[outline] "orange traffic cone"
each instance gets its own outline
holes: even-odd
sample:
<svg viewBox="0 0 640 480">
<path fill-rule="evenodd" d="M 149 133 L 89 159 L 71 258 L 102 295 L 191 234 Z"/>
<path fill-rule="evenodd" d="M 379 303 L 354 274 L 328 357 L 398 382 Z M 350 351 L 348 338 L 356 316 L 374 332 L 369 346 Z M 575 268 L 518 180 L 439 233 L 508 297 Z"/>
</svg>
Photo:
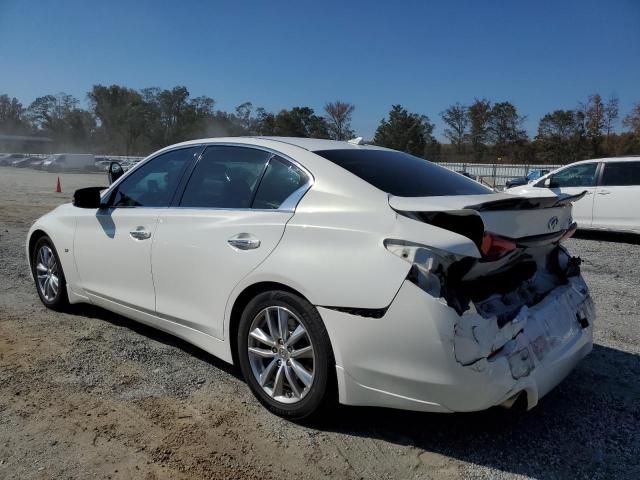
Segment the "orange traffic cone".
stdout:
<svg viewBox="0 0 640 480">
<path fill-rule="evenodd" d="M 58 175 L 57 182 L 57 183 L 55 191 L 56 193 L 60 193 L 62 192 L 61 188 L 61 184 L 59 176 Z"/>
</svg>

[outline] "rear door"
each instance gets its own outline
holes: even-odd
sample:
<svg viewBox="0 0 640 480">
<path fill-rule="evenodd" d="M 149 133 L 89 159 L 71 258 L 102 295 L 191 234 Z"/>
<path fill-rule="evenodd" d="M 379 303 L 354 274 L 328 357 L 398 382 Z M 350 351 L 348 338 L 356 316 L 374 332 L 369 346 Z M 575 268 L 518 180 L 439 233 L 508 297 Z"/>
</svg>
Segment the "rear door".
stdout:
<svg viewBox="0 0 640 480">
<path fill-rule="evenodd" d="M 587 195 L 573 204 L 573 218 L 578 224 L 578 228 L 587 228 L 592 225 L 594 192 L 596 188 L 596 178 L 598 162 L 589 162 L 575 165 L 569 166 L 551 175 L 542 181 L 542 184 L 548 184 L 548 186 L 554 193 L 559 194 L 577 195 L 586 190 Z M 540 182 L 535 186 L 542 186 Z"/>
<path fill-rule="evenodd" d="M 640 161 L 626 161 L 622 162 L 603 162 L 599 185 L 596 189 L 593 211 L 593 226 L 597 228 L 628 230 L 640 230 L 640 215 L 636 206 L 640 203 Z"/>
<path fill-rule="evenodd" d="M 286 224 L 293 214 L 293 208 L 310 183 L 310 176 L 291 163 L 267 151 L 255 148 L 235 146 L 210 146 L 203 153 L 190 175 L 180 199 L 170 208 L 160 214 L 152 255 L 153 276 L 156 293 L 156 307 L 158 315 L 221 339 L 226 301 L 236 284 L 267 257 L 280 241 Z"/>
</svg>

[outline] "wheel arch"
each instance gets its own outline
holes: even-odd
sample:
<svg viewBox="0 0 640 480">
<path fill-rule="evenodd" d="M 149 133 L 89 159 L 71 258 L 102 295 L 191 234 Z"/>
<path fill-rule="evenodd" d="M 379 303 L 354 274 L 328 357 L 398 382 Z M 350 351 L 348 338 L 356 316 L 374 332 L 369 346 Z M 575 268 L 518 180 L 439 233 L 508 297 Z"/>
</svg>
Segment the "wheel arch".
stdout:
<svg viewBox="0 0 640 480">
<path fill-rule="evenodd" d="M 41 238 L 46 236 L 50 238 L 47 232 L 40 228 L 37 228 L 31 232 L 28 238 L 27 251 L 27 258 L 30 269 L 32 268 L 31 262 L 33 254 L 33 250 L 37 241 Z"/>
<path fill-rule="evenodd" d="M 285 284 L 273 281 L 262 281 L 250 285 L 244 288 L 234 301 L 230 312 L 228 330 L 228 340 L 231 351 L 233 365 L 238 365 L 238 359 L 237 338 L 240 319 L 245 307 L 253 298 L 261 293 L 268 291 L 277 290 L 285 291 L 299 296 L 313 305 L 301 292 Z"/>
</svg>

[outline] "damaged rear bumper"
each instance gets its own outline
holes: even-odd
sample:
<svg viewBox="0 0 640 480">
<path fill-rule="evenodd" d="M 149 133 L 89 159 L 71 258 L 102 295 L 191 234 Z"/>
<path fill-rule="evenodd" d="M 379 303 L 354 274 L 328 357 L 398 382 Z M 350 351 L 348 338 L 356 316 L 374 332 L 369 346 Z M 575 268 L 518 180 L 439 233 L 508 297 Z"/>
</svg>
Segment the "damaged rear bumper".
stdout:
<svg viewBox="0 0 640 480">
<path fill-rule="evenodd" d="M 513 320 L 500 328 L 478 314 L 469 312 L 459 315 L 442 300 L 428 295 L 409 281 L 404 282 L 392 304 L 382 318 L 367 318 L 320 307 L 320 311 L 330 336 L 336 359 L 340 401 L 345 404 L 379 406 L 413 410 L 445 412 L 482 410 L 501 404 L 509 406 L 522 392 L 526 393 L 528 409 L 534 407 L 539 399 L 559 383 L 592 348 L 592 326 L 595 315 L 588 289 L 580 276 L 576 276 L 550 292 L 536 305 L 523 308 Z"/>
</svg>

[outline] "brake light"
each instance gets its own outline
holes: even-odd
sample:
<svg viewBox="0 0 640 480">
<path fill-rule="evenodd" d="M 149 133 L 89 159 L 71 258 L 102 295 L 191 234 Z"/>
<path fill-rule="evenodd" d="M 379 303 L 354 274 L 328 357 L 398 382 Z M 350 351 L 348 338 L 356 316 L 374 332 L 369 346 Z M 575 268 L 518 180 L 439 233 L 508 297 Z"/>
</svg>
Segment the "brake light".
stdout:
<svg viewBox="0 0 640 480">
<path fill-rule="evenodd" d="M 494 234 L 490 232 L 485 232 L 483 236 L 482 242 L 480 250 L 485 260 L 493 261 L 503 257 L 516 249 L 516 243 L 511 240 Z"/>
</svg>

